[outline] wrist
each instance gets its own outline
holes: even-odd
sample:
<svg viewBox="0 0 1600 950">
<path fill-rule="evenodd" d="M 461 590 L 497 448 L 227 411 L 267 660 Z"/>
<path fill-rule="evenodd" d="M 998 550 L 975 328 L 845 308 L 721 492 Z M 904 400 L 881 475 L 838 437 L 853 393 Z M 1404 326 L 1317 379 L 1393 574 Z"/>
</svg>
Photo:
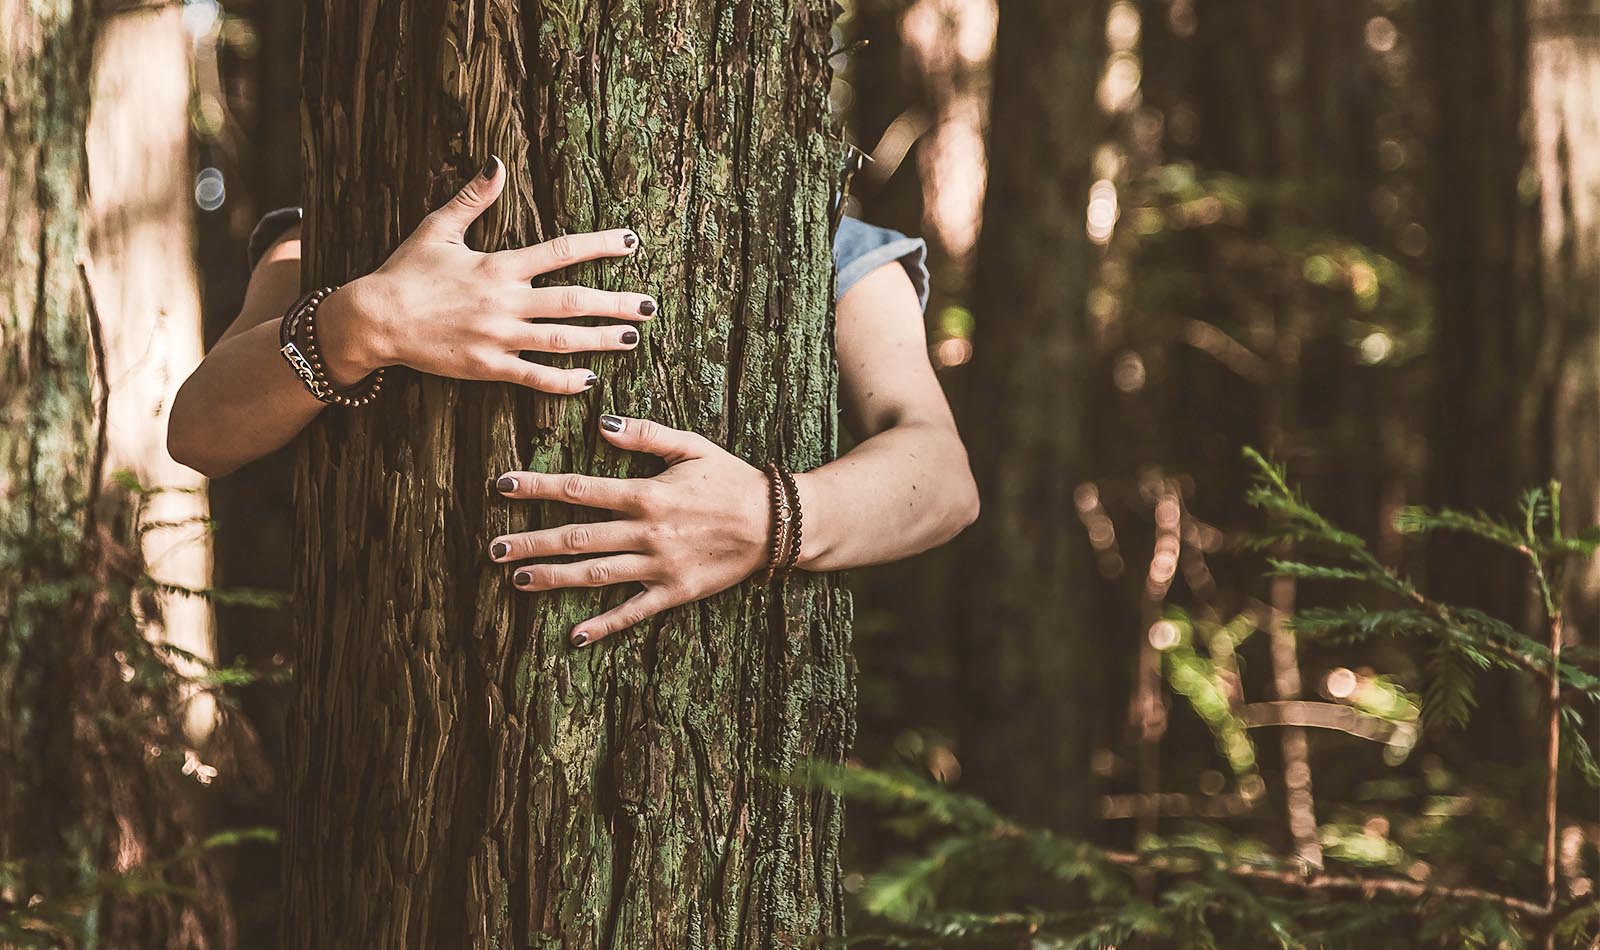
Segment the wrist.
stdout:
<svg viewBox="0 0 1600 950">
<path fill-rule="evenodd" d="M 825 534 L 825 517 L 820 495 L 818 480 L 815 472 L 798 472 L 793 475 L 798 510 L 803 513 L 804 529 L 801 536 L 801 545 L 795 568 L 802 570 L 812 571 L 827 569 L 818 565 L 823 563 L 828 552 Z"/>
<path fill-rule="evenodd" d="M 379 294 L 372 276 L 367 276 L 341 286 L 319 305 L 317 320 L 318 345 L 330 380 L 337 386 L 345 387 L 353 385 L 375 371 L 394 362 L 377 316 L 383 310 L 374 303 Z"/>
</svg>

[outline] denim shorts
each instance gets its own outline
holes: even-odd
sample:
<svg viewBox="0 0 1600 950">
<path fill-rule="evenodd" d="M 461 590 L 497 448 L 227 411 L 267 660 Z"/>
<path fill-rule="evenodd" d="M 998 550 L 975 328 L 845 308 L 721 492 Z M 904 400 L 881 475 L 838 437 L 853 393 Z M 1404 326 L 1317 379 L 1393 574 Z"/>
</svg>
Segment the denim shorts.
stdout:
<svg viewBox="0 0 1600 950">
<path fill-rule="evenodd" d="M 836 274 L 836 300 L 863 278 L 881 266 L 897 262 L 904 267 L 916 291 L 921 306 L 925 309 L 928 301 L 929 275 L 926 264 L 927 248 L 923 239 L 909 237 L 899 232 L 870 225 L 854 218 L 846 217 L 841 220 L 833 241 L 833 255 Z M 251 270 L 279 236 L 302 221 L 302 208 L 287 207 L 273 210 L 262 217 L 253 229 L 248 242 L 247 259 Z"/>
</svg>

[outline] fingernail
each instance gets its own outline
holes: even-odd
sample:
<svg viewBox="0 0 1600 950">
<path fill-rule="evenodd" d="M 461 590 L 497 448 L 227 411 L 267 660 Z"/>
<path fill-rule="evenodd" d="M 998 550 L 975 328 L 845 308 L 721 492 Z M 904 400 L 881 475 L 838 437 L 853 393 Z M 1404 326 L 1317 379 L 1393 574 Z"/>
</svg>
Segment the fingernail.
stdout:
<svg viewBox="0 0 1600 950">
<path fill-rule="evenodd" d="M 641 315 L 648 316 L 655 314 L 657 310 L 657 305 L 655 301 L 647 299 L 640 302 L 638 307 L 638 311 Z"/>
<path fill-rule="evenodd" d="M 526 586 L 531 584 L 532 576 L 530 571 L 525 570 L 518 570 L 513 576 L 514 583 L 518 586 Z"/>
<path fill-rule="evenodd" d="M 603 414 L 600 418 L 600 424 L 603 429 L 612 432 L 619 432 L 623 431 L 625 424 L 624 420 L 619 416 L 608 414 Z"/>
<path fill-rule="evenodd" d="M 592 388 L 598 382 L 598 378 L 595 374 L 591 373 L 586 378 L 584 384 L 585 389 Z"/>
<path fill-rule="evenodd" d="M 492 179 L 498 171 L 500 164 L 499 158 L 491 155 L 480 172 L 480 177 L 486 180 Z"/>
<path fill-rule="evenodd" d="M 496 486 L 499 491 L 503 493 L 508 493 L 516 490 L 517 484 L 516 479 L 509 475 L 503 475 L 497 481 Z"/>
<path fill-rule="evenodd" d="M 624 246 L 629 249 L 635 248 L 639 243 L 639 239 L 635 233 L 628 231 L 623 237 Z"/>
<path fill-rule="evenodd" d="M 509 553 L 509 545 L 504 541 L 497 540 L 491 545 L 490 550 L 491 557 L 497 559 L 504 557 Z"/>
<path fill-rule="evenodd" d="M 571 639 L 574 646 L 580 647 L 584 645 L 588 642 L 588 635 L 583 632 L 578 632 L 573 634 Z"/>
<path fill-rule="evenodd" d="M 637 343 L 639 338 L 638 332 L 631 329 L 624 331 L 621 337 L 621 342 L 625 345 L 631 345 Z"/>
</svg>

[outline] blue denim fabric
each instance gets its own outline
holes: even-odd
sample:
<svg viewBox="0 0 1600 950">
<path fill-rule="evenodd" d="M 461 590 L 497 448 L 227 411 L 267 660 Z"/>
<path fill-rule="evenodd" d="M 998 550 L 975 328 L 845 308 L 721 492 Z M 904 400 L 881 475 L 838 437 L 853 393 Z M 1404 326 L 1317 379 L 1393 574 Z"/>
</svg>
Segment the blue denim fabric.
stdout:
<svg viewBox="0 0 1600 950">
<path fill-rule="evenodd" d="M 850 217 L 843 217 L 833 241 L 833 252 L 836 274 L 836 299 L 840 298 L 855 284 L 881 266 L 895 262 L 902 264 L 911 280 L 923 310 L 927 307 L 930 281 L 926 265 L 927 247 L 922 239 L 909 237 L 899 232 L 870 225 Z"/>
<path fill-rule="evenodd" d="M 923 240 L 906 236 L 896 231 L 873 226 L 846 216 L 841 221 L 833 242 L 833 256 L 837 276 L 836 299 L 841 297 L 857 282 L 879 267 L 896 261 L 903 265 L 915 288 L 921 305 L 925 309 L 928 301 L 929 275 L 926 265 L 927 246 Z M 247 256 L 249 266 L 252 270 L 273 242 L 302 219 L 302 208 L 288 207 L 269 212 L 261 218 L 250 235 Z"/>
</svg>

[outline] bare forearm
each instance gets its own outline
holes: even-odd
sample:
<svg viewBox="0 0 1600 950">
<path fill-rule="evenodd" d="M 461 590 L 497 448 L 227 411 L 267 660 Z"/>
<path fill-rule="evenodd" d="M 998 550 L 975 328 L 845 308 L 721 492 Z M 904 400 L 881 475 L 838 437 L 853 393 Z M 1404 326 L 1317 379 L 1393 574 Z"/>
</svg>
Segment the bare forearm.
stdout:
<svg viewBox="0 0 1600 950">
<path fill-rule="evenodd" d="M 892 427 L 866 440 L 834 462 L 796 476 L 804 520 L 800 568 L 813 571 L 841 570 L 901 559 L 945 543 L 967 526 L 977 515 L 978 499 L 971 481 L 966 453 L 953 429 L 933 424 L 907 424 Z"/>
<path fill-rule="evenodd" d="M 273 319 L 237 333 L 220 342 L 180 389 L 174 404 L 169 432 L 169 451 L 177 461 L 217 478 L 290 442 L 325 406 L 311 395 L 278 351 L 279 320 Z"/>
</svg>

